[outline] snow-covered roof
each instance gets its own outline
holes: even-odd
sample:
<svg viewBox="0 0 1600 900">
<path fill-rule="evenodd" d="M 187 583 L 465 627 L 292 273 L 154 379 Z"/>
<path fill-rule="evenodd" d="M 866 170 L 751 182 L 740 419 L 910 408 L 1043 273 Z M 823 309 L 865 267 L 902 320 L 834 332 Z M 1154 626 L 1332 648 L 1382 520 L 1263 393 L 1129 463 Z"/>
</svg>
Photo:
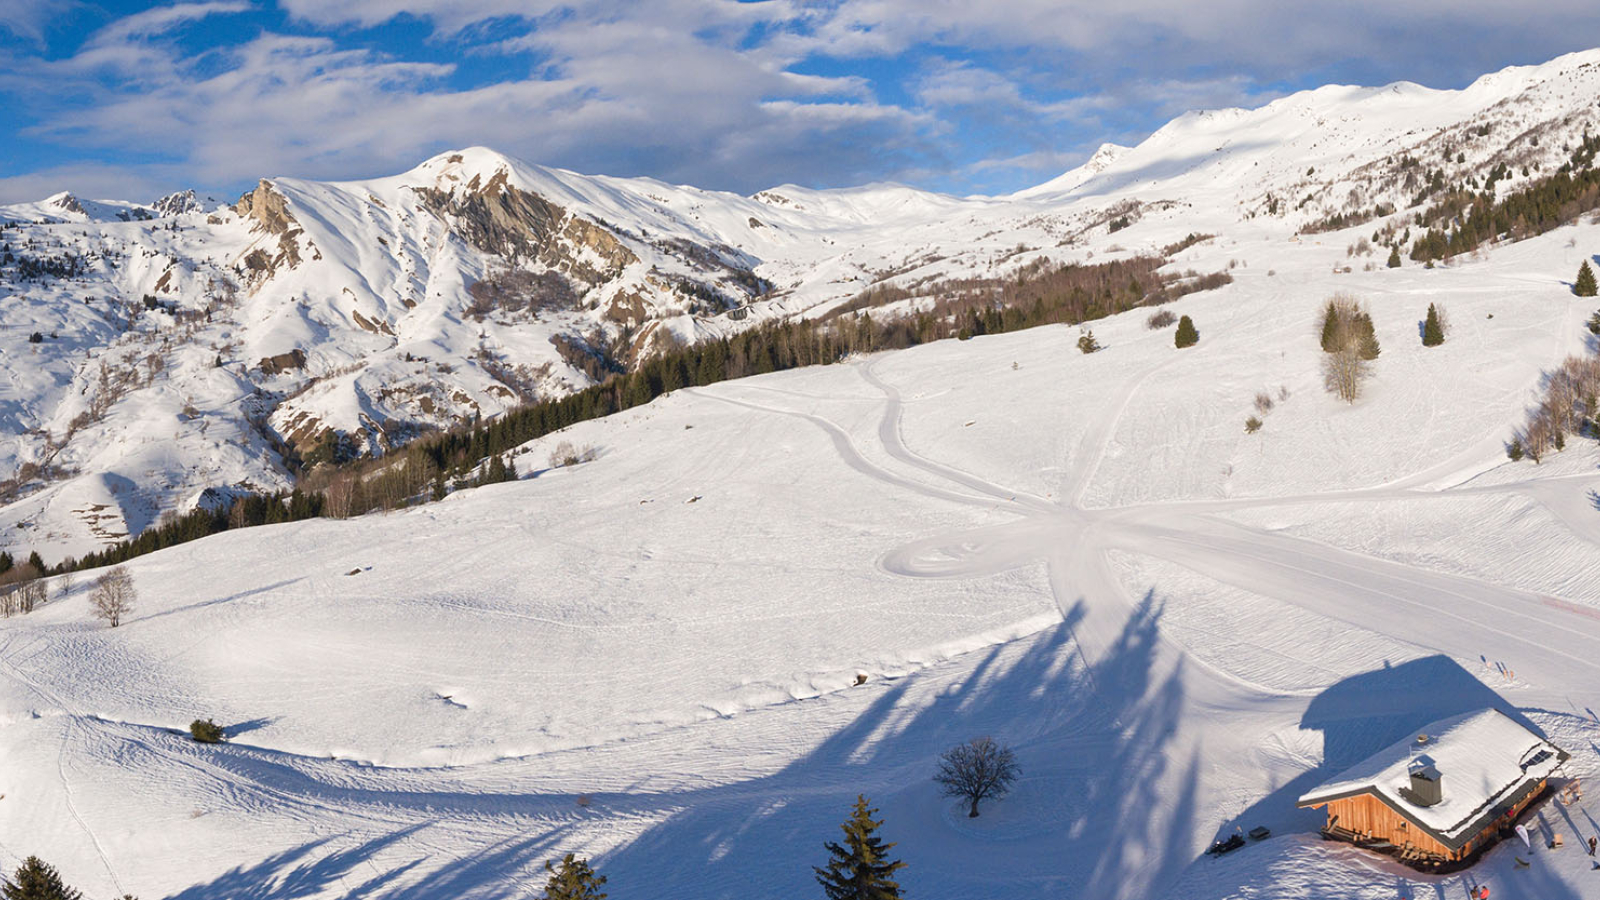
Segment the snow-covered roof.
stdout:
<svg viewBox="0 0 1600 900">
<path fill-rule="evenodd" d="M 1426 724 L 1417 731 L 1427 739 L 1413 737 L 1391 745 L 1302 796 L 1297 806 L 1318 806 L 1337 799 L 1364 793 L 1374 794 L 1406 818 L 1420 825 L 1446 845 L 1459 846 L 1478 833 L 1495 810 L 1518 800 L 1524 788 L 1552 774 L 1569 755 L 1500 710 L 1486 709 Z M 1430 766 L 1439 773 L 1443 799 L 1432 805 L 1423 805 L 1411 791 L 1411 769 Z"/>
</svg>

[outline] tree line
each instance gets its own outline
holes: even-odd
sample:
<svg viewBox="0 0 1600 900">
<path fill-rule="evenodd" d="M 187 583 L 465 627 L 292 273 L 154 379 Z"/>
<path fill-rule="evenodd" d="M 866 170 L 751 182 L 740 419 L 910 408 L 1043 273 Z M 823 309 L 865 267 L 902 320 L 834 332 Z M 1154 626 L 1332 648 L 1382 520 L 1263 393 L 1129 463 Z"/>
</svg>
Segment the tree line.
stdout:
<svg viewBox="0 0 1600 900">
<path fill-rule="evenodd" d="M 1482 192 L 1455 190 L 1418 215 L 1416 224 L 1430 227 L 1412 243 L 1411 259 L 1425 263 L 1471 251 L 1487 241 L 1507 236 L 1517 240 L 1548 232 L 1600 206 L 1600 170 L 1592 165 L 1600 148 L 1600 137 L 1587 135 L 1558 171 L 1496 201 L 1495 182 L 1506 173 L 1500 167 L 1491 173 Z"/>
<path fill-rule="evenodd" d="M 323 464 L 306 471 L 293 491 L 238 496 L 227 506 L 171 516 L 135 537 L 43 571 L 52 574 L 121 563 L 141 555 L 231 529 L 325 517 L 342 518 L 440 500 L 452 490 L 516 478 L 509 450 L 577 423 L 640 406 L 671 391 L 806 366 L 835 364 L 857 354 L 910 347 L 940 340 L 1004 333 L 1050 324 L 1077 324 L 1230 283 L 1228 272 L 1161 274 L 1166 258 L 1146 255 L 1094 264 L 1037 261 L 1009 277 L 950 280 L 928 288 L 938 296 L 928 307 L 906 315 L 877 318 L 862 310 L 806 321 L 770 321 L 735 335 L 663 351 L 600 383 L 565 396 L 517 406 L 492 419 L 423 435 L 381 457 Z"/>
</svg>

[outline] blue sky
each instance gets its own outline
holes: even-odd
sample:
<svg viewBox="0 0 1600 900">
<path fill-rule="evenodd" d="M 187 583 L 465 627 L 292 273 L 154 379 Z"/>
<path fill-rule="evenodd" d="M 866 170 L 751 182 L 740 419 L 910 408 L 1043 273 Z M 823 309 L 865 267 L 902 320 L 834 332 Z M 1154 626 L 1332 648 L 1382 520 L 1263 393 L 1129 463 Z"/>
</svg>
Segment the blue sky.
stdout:
<svg viewBox="0 0 1600 900">
<path fill-rule="evenodd" d="M 1498 0 L 1327 3 L 1151 0 L 1049 2 L 1045 0 L 595 0 L 225 0 L 172 4 L 46 0 L 0 0 L 0 202 L 36 199 L 66 188 L 89 197 L 147 199 L 187 185 L 229 196 L 267 175 L 358 179 L 400 172 L 444 148 L 483 144 L 527 160 L 593 173 L 647 176 L 746 193 L 788 181 L 823 188 L 888 179 L 956 193 L 1009 191 L 1046 180 L 1084 160 L 1102 140 L 1133 144 L 1187 108 L 1262 104 L 1282 94 L 1330 82 L 1375 84 L 1407 79 L 1435 87 L 1460 87 L 1486 72 L 1600 45 L 1600 5 L 1590 0 L 1549 0 L 1532 9 Z"/>
</svg>

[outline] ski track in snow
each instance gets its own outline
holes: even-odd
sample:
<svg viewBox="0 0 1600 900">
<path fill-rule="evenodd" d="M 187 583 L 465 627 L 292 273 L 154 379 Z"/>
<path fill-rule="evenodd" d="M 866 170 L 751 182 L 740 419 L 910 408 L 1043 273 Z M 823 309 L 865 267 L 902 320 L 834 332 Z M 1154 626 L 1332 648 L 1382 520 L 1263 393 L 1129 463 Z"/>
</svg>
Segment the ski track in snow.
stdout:
<svg viewBox="0 0 1600 900">
<path fill-rule="evenodd" d="M 1462 647 L 1521 645 L 1506 658 L 1534 682 L 1559 681 L 1576 669 L 1599 670 L 1600 616 L 1592 606 L 1391 562 L 1318 542 L 1263 532 L 1222 516 L 1280 507 L 1448 500 L 1453 497 L 1531 496 L 1592 541 L 1598 532 L 1566 503 L 1577 485 L 1600 482 L 1592 473 L 1557 475 L 1529 481 L 1424 490 L 1402 486 L 1427 483 L 1454 463 L 1442 463 L 1378 488 L 1225 500 L 1184 500 L 1087 509 L 1079 505 L 1134 394 L 1162 365 L 1137 372 L 1104 404 L 1077 444 L 1075 472 L 1059 503 L 994 482 L 907 446 L 901 425 L 905 401 L 869 360 L 853 368 L 878 394 L 872 448 L 859 448 L 850 426 L 815 411 L 748 399 L 752 393 L 798 401 L 827 399 L 736 384 L 712 392 L 690 389 L 683 394 L 761 415 L 799 420 L 823 433 L 846 468 L 899 492 L 997 514 L 1002 522 L 927 535 L 882 554 L 878 565 L 896 577 L 958 581 L 993 577 L 1010 570 L 1043 567 L 1069 636 L 1065 665 L 1084 680 L 1111 718 L 1068 742 L 1079 743 L 1100 728 L 1105 753 L 1121 746 L 1116 735 L 1140 728 L 1136 712 L 1124 712 L 1126 684 L 1102 682 L 1126 648 L 1126 622 L 1141 615 L 1141 603 L 1109 564 L 1117 551 L 1157 559 L 1410 646 L 1419 654 L 1462 654 Z M 236 744 L 216 751 L 169 740 L 164 726 L 119 723 L 88 715 L 16 668 L 15 632 L 7 632 L 0 672 L 62 713 L 57 760 L 66 805 L 120 891 L 110 852 L 75 805 L 67 760 L 106 740 L 123 745 L 117 755 L 158 779 L 186 770 L 204 786 L 200 803 L 293 820 L 312 833 L 340 820 L 349 834 L 400 835 L 384 845 L 384 854 L 452 852 L 458 837 L 429 837 L 437 830 L 510 836 L 522 830 L 593 828 L 569 791 L 508 794 L 503 791 L 547 755 L 467 767 L 352 770 L 349 763 Z M 613 844 L 629 831 L 657 827 L 693 809 L 696 819 L 738 818 L 775 797 L 819 803 L 843 791 L 879 787 L 892 792 L 901 778 L 919 779 L 908 761 L 873 772 L 833 773 L 807 784 L 772 785 L 736 766 L 720 776 L 701 764 L 701 774 L 660 772 L 669 781 L 697 780 L 704 786 L 663 792 L 596 791 L 607 820 L 593 839 Z M 1216 715 L 1291 719 L 1307 696 L 1251 680 L 1189 652 L 1182 630 L 1156 629 L 1151 638 L 1149 672 L 1183 673 L 1183 719 L 1165 739 L 1163 753 L 1170 758 L 1247 751 L 1194 724 Z M 1099 868 L 1076 886 L 1120 897 L 1161 896 L 1193 866 L 1193 847 L 1149 868 Z M 1398 605 L 1450 621 L 1436 636 L 1420 635 L 1392 612 Z M 1498 625 L 1509 615 L 1542 627 L 1545 640 L 1530 640 Z M 1151 834 L 1175 819 L 1165 810 L 1143 810 Z M 1164 786 L 1195 774 L 1193 768 L 1152 771 Z M 195 613 L 219 600 L 157 612 L 149 618 Z M 577 626 L 557 619 L 499 612 L 563 629 Z M 1096 719 L 1092 705 L 1067 720 L 1086 727 Z M 676 741 L 702 725 L 648 739 Z M 736 885 L 713 880 L 711 897 Z M 352 890 L 340 875 L 339 891 Z"/>
</svg>

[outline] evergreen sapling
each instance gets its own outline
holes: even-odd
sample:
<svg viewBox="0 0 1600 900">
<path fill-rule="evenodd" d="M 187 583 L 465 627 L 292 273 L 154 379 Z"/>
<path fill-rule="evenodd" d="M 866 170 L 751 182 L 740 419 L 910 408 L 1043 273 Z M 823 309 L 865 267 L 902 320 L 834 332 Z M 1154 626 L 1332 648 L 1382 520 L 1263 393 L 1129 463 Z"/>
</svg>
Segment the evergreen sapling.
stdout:
<svg viewBox="0 0 1600 900">
<path fill-rule="evenodd" d="M 1587 259 L 1581 265 L 1573 287 L 1574 294 L 1578 296 L 1592 297 L 1597 295 L 1597 286 L 1596 277 Z"/>
<path fill-rule="evenodd" d="M 1180 318 L 1174 337 L 1176 347 L 1180 349 L 1192 346 L 1198 342 L 1199 335 L 1192 321 L 1189 316 L 1185 315 Z"/>
<path fill-rule="evenodd" d="M 871 817 L 878 810 L 869 808 L 865 796 L 859 794 L 851 816 L 841 827 L 845 834 L 845 843 L 827 842 L 825 846 L 831 857 L 825 867 L 813 867 L 828 900 L 901 900 L 900 886 L 893 878 L 894 873 L 905 866 L 905 862 L 888 859 L 888 853 L 896 844 L 886 844 L 876 833 L 883 823 Z"/>
</svg>

